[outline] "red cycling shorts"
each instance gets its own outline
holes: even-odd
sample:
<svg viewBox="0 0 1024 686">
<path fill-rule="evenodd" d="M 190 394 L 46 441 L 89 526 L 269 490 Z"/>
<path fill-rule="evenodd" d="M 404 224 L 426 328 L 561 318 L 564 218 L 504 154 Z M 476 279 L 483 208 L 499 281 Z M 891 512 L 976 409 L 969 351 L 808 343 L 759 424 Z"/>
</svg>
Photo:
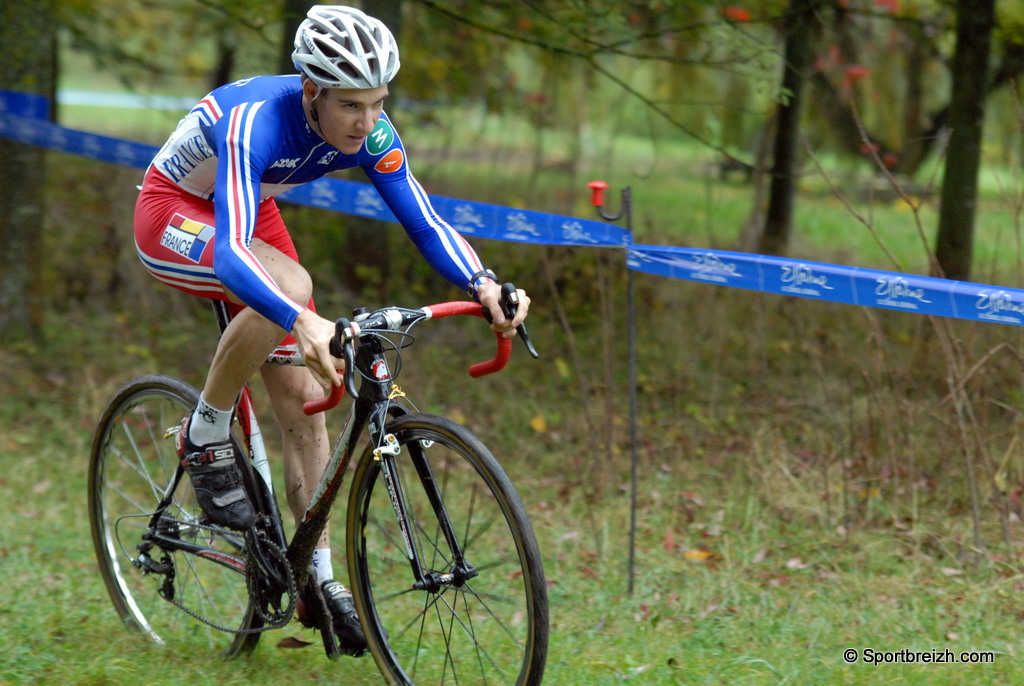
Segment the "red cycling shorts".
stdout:
<svg viewBox="0 0 1024 686">
<path fill-rule="evenodd" d="M 227 301 L 233 315 L 245 307 L 232 302 L 214 271 L 215 232 L 214 203 L 184 191 L 153 168 L 149 168 L 136 204 L 134 219 L 134 234 L 137 251 L 147 270 L 157 279 L 187 293 L 200 297 Z M 253 238 L 260 239 L 298 262 L 296 249 L 273 198 L 268 198 L 259 205 Z M 308 307 L 315 310 L 311 299 Z"/>
</svg>

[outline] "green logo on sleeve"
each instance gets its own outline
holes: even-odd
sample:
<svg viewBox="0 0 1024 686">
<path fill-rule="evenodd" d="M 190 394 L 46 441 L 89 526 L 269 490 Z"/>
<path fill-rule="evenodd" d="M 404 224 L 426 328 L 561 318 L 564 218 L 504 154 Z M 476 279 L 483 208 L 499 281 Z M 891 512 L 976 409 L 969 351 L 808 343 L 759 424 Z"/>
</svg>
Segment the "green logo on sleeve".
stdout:
<svg viewBox="0 0 1024 686">
<path fill-rule="evenodd" d="M 369 152 L 374 155 L 379 155 L 388 149 L 394 140 L 395 136 L 393 129 L 387 121 L 380 119 L 366 140 L 366 147 Z"/>
</svg>

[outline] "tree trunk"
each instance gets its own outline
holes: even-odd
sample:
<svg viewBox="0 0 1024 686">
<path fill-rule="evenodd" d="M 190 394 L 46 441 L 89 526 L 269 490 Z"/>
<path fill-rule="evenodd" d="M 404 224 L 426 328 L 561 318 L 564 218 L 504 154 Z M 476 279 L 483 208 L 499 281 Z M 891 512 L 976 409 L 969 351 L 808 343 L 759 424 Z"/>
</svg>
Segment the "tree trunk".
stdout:
<svg viewBox="0 0 1024 686">
<path fill-rule="evenodd" d="M 401 56 L 402 44 L 401 40 L 402 18 L 402 0 L 364 0 L 362 4 L 363 11 L 383 22 L 396 38 Z M 400 86 L 401 79 L 399 78 L 389 86 L 389 96 L 393 102 Z"/>
<path fill-rule="evenodd" d="M 391 31 L 396 38 L 400 35 L 402 26 L 402 0 L 363 0 L 362 5 L 363 11 L 383 22 Z"/>
<path fill-rule="evenodd" d="M 970 277 L 973 248 L 973 239 L 986 93 L 989 81 L 988 61 L 990 54 L 991 36 L 995 23 L 995 0 L 962 0 L 956 4 L 957 18 L 957 36 L 952 68 L 952 91 L 948 124 L 951 131 L 948 146 L 943 180 L 936 248 L 938 273 L 950 279 L 965 280 Z"/>
<path fill-rule="evenodd" d="M 800 136 L 800 123 L 804 86 L 813 60 L 812 43 L 817 10 L 821 4 L 820 0 L 791 0 L 786 14 L 784 30 L 785 36 L 784 63 L 782 86 L 788 97 L 777 106 L 777 122 L 768 206 L 764 229 L 758 252 L 777 255 L 785 252 L 791 234 L 794 199 L 798 175 L 797 153 Z"/>
<path fill-rule="evenodd" d="M 211 91 L 220 86 L 232 81 L 237 54 L 237 47 L 235 34 L 229 30 L 224 30 L 218 34 L 216 39 L 217 53 L 215 68 L 208 86 Z"/>
<path fill-rule="evenodd" d="M 906 82 L 906 102 L 903 120 L 903 149 L 898 162 L 893 171 L 910 176 L 916 172 L 925 158 L 926 148 L 924 144 L 924 123 L 925 119 L 924 104 L 926 88 L 924 75 L 929 53 L 928 43 L 922 27 L 912 24 L 906 29 L 910 44 L 906 56 L 905 78 Z"/>
<path fill-rule="evenodd" d="M 0 245 L 4 246 L 0 254 L 0 329 L 6 337 L 40 333 L 42 306 L 39 285 L 42 222 L 44 213 L 45 155 L 42 149 L 0 138 Z M 5 47 L 6 63 L 0 74 L 0 89 L 45 96 L 53 103 L 56 80 L 56 37 L 53 0 L 26 0 L 21 2 L 6 2 L 0 12 L 0 37 Z"/>
<path fill-rule="evenodd" d="M 391 257 L 389 237 L 390 231 L 386 225 L 374 220 L 353 218 L 347 222 L 348 255 L 352 256 L 348 261 L 355 273 L 349 275 L 349 284 L 360 292 L 365 292 L 368 287 L 376 288 L 377 297 L 385 297 L 385 288 L 391 277 Z M 362 4 L 363 11 L 383 22 L 390 30 L 398 42 L 399 50 L 401 55 L 401 0 L 365 0 Z M 389 87 L 389 102 L 394 102 L 398 90 L 393 82 Z M 402 80 L 400 70 L 397 81 Z"/>
<path fill-rule="evenodd" d="M 300 0 L 284 0 L 283 7 L 283 31 L 278 61 L 278 70 L 280 74 L 292 74 L 297 72 L 291 56 L 294 49 L 294 39 L 296 31 L 301 23 L 305 19 L 310 3 Z"/>
</svg>

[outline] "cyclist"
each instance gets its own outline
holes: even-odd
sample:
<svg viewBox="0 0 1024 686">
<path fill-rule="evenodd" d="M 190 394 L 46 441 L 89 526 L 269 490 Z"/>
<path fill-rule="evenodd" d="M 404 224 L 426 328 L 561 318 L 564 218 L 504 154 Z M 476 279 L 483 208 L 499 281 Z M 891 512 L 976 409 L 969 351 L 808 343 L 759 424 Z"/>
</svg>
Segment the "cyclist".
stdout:
<svg viewBox="0 0 1024 686">
<path fill-rule="evenodd" d="M 330 454 L 324 416 L 306 417 L 301 404 L 343 381 L 328 348 L 336 326 L 315 313 L 310 276 L 300 263 L 273 196 L 335 170 L 361 167 L 425 258 L 446 279 L 467 291 L 492 313 L 492 329 L 510 338 L 527 313 L 530 299 L 520 291 L 521 305 L 513 320 L 505 318 L 500 307 L 500 285 L 466 241 L 435 213 L 424 190 L 411 174 L 403 145 L 382 107 L 400 63 L 394 37 L 382 22 L 355 9 L 342 6 L 313 6 L 296 33 L 293 60 L 300 74 L 248 78 L 213 90 L 185 116 L 149 166 L 135 210 L 135 240 L 141 260 L 154 277 L 189 294 L 227 301 L 234 317 L 219 341 L 197 408 L 183 421 L 176 446 L 204 514 L 215 524 L 242 530 L 256 520 L 235 457 L 241 450 L 229 433 L 232 407 L 243 385 L 259 368 L 284 437 L 285 481 L 289 507 L 296 519 L 302 517 Z M 366 645 L 348 590 L 334 579 L 326 530 L 313 557 L 312 573 L 328 601 L 342 648 L 358 654 Z M 302 354 L 307 367 L 262 365 L 286 334 Z"/>
</svg>

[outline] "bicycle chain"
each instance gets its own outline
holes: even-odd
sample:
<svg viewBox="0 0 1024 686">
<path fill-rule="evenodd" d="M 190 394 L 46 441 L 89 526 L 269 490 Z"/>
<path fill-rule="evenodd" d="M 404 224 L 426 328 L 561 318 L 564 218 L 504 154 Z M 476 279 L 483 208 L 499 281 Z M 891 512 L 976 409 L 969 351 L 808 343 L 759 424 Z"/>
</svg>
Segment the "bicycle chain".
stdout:
<svg viewBox="0 0 1024 686">
<path fill-rule="evenodd" d="M 258 539 L 248 533 L 245 535 L 248 544 L 246 548 L 246 586 L 250 601 L 259 617 L 268 624 L 255 628 L 243 629 L 226 627 L 216 623 L 197 613 L 176 598 L 164 598 L 169 602 L 193 618 L 217 630 L 232 634 L 245 635 L 260 633 L 284 627 L 289 621 L 295 611 L 297 591 L 294 575 L 283 549 L 262 536 Z M 270 603 L 266 602 L 260 589 L 256 588 L 254 583 L 264 575 L 254 572 L 258 567 L 253 544 L 257 539 L 262 547 L 273 555 L 286 571 L 286 592 L 290 600 L 286 610 L 271 614 L 263 609 L 264 604 L 269 607 Z M 218 531 L 216 527 L 193 523 L 195 527 Z"/>
</svg>

